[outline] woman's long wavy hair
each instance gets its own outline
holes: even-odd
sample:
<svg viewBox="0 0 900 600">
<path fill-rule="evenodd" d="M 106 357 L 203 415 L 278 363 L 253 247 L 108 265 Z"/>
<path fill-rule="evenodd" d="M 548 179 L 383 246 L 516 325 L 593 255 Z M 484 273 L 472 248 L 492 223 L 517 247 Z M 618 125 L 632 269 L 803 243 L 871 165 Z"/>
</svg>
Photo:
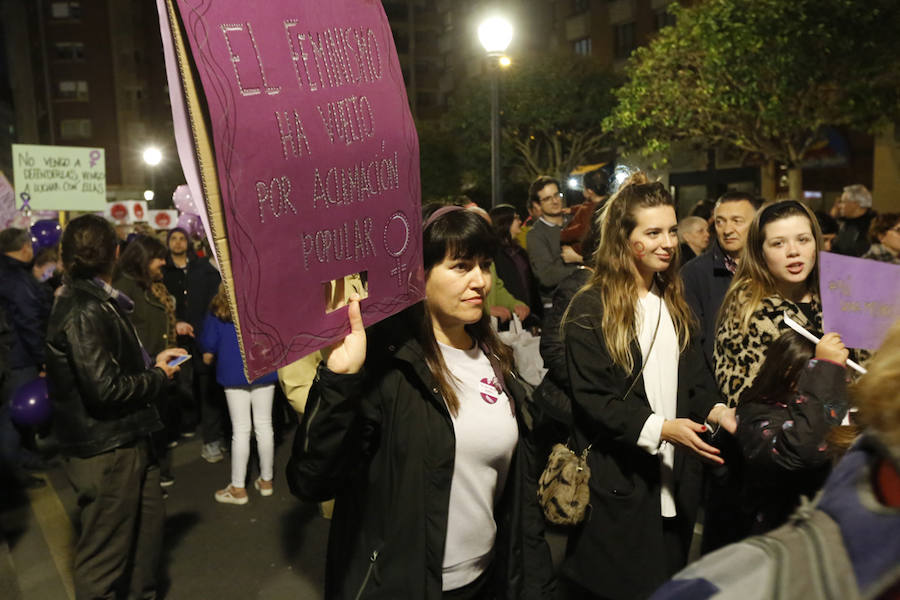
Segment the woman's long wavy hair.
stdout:
<svg viewBox="0 0 900 600">
<path fill-rule="evenodd" d="M 461 209 L 443 214 L 423 230 L 423 257 L 426 280 L 430 275 L 431 269 L 448 257 L 455 259 L 492 259 L 498 248 L 498 241 L 486 220 L 472 211 Z M 457 415 L 459 408 L 459 400 L 451 381 L 452 376 L 460 379 L 458 375 L 450 372 L 444 360 L 434 333 L 427 297 L 420 305 L 422 309 L 418 339 L 423 349 L 427 366 L 435 378 L 451 413 Z M 504 376 L 509 376 L 513 369 L 514 363 L 511 349 L 500 341 L 491 327 L 489 315 L 485 311 L 479 321 L 464 327 L 476 343 L 485 350 L 489 357 L 494 355 Z M 439 206 L 432 205 L 424 208 L 423 223 Z"/>
<path fill-rule="evenodd" d="M 638 210 L 662 206 L 674 206 L 674 201 L 664 185 L 658 182 L 650 182 L 642 171 L 631 175 L 608 201 L 599 216 L 600 240 L 594 255 L 594 274 L 578 294 L 596 291 L 602 300 L 603 311 L 601 325 L 603 337 L 613 362 L 629 373 L 635 368 L 631 348 L 637 337 L 638 272 L 629 238 L 637 224 Z M 678 243 L 674 245 L 670 268 L 656 274 L 655 281 L 671 316 L 682 351 L 689 343 L 694 322 L 691 311 L 685 300 L 682 281 L 678 273 L 679 257 Z M 569 315 L 568 309 L 562 322 L 577 322 L 579 315 Z"/>
<path fill-rule="evenodd" d="M 761 307 L 763 298 L 779 294 L 776 281 L 768 268 L 764 253 L 765 229 L 769 223 L 794 216 L 801 216 L 807 218 L 815 241 L 817 254 L 822 248 L 822 234 L 814 213 L 802 203 L 792 200 L 785 200 L 773 203 L 758 211 L 750 226 L 746 243 L 742 251 L 740 261 L 733 280 L 726 294 L 719 313 L 717 322 L 721 324 L 723 320 L 737 318 L 740 330 L 745 333 L 748 331 L 751 317 Z M 815 265 L 806 281 L 808 291 L 818 295 L 819 289 L 819 269 L 817 256 Z"/>
</svg>

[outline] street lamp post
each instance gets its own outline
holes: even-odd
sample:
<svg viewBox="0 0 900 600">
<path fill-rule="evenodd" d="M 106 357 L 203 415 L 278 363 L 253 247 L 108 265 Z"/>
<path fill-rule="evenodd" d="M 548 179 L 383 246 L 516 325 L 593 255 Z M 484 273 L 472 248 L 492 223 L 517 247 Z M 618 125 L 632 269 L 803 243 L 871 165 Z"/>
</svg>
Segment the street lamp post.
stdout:
<svg viewBox="0 0 900 600">
<path fill-rule="evenodd" d="M 162 160 L 162 153 L 157 147 L 147 147 L 143 152 L 142 156 L 143 160 L 150 168 L 151 182 L 150 189 L 143 194 L 149 203 L 155 195 L 155 178 L 156 168 Z M 150 199 L 146 197 L 150 195 Z"/>
<path fill-rule="evenodd" d="M 488 55 L 491 81 L 491 175 L 492 208 L 502 203 L 502 187 L 500 169 L 500 121 L 499 98 L 499 69 L 503 55 L 512 40 L 513 28 L 505 18 L 494 16 L 482 22 L 478 29 L 478 37 Z"/>
</svg>

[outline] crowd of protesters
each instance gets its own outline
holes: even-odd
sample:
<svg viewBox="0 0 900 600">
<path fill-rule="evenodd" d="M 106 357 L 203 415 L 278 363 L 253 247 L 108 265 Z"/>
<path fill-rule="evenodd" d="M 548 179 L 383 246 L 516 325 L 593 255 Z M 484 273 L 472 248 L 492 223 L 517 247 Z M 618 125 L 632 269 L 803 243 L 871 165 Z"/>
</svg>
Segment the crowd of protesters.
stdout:
<svg viewBox="0 0 900 600">
<path fill-rule="evenodd" d="M 703 585 L 727 587 L 715 570 L 748 537 L 782 531 L 798 508 L 834 482 L 845 453 L 873 473 L 868 491 L 880 508 L 884 533 L 864 542 L 900 537 L 900 416 L 897 348 L 872 353 L 845 347 L 838 333 L 823 331 L 817 255 L 821 249 L 900 265 L 900 213 L 876 214 L 865 186 L 849 185 L 827 215 L 792 199 L 773 202 L 733 190 L 677 219 L 676 204 L 666 187 L 636 172 L 616 188 L 601 169 L 584 174 L 584 202 L 568 209 L 558 180 L 539 176 L 528 189 L 527 216 L 508 204 L 484 211 L 466 198 L 423 208 L 425 300 L 366 330 L 361 326 L 359 280 L 335 284 L 331 307 L 347 306 L 350 334 L 334 346 L 254 381 L 246 379 L 226 287 L 216 267 L 183 229 L 125 236 L 100 216 L 80 216 L 65 226 L 59 246 L 34 253 L 29 232 L 13 228 L 0 231 L 0 473 L 6 486 L 26 488 L 44 484 L 32 474 L 59 464 L 9 419 L 10 399 L 23 384 L 45 376 L 54 409 L 47 435 L 78 497 L 80 523 L 73 568 L 77 598 L 155 597 L 167 488 L 175 484 L 170 451 L 183 438 L 202 436 L 201 458 L 212 463 L 231 457 L 231 480 L 208 499 L 237 506 L 249 503 L 248 480 L 259 496 L 272 496 L 278 474 L 274 472 L 273 400 L 284 393 L 300 419 L 286 473 L 290 490 L 332 518 L 324 596 L 329 598 L 522 599 L 649 598 L 710 597 L 675 585 L 689 561 Z M 553 565 L 535 488 L 552 444 L 563 442 L 588 457 L 590 516 L 570 531 L 562 564 Z M 547 374 L 536 388 L 520 379 L 512 351 L 497 335 L 517 319 L 540 338 L 540 353 Z M 867 597 L 895 597 L 897 578 L 886 566 L 876 581 L 857 582 Z M 876 366 L 857 382 L 845 365 L 850 357 Z M 786 327 L 785 314 L 820 339 L 816 345 Z M 251 432 L 255 435 L 260 473 L 250 476 Z M 848 425 L 854 387 L 860 388 L 859 417 Z M 882 548 L 897 566 L 900 547 Z"/>
</svg>

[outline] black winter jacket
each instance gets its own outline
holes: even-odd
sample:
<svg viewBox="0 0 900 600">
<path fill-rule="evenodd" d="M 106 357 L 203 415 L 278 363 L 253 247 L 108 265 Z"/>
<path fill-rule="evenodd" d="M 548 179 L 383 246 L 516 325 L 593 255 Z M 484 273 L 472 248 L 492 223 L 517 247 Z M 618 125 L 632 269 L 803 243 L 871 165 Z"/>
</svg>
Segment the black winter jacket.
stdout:
<svg viewBox="0 0 900 600">
<path fill-rule="evenodd" d="M 51 296 L 32 275 L 30 265 L 0 253 L 0 302 L 5 310 L 8 321 L 12 328 L 13 333 L 9 355 L 11 369 L 34 367 L 40 370 L 45 361 L 44 347 L 48 316 L 50 312 Z"/>
<path fill-rule="evenodd" d="M 572 301 L 564 330 L 567 365 L 572 390 L 575 439 L 578 450 L 594 442 L 587 459 L 590 467 L 590 514 L 571 537 L 562 569 L 563 574 L 595 594 L 614 600 L 635 600 L 649 596 L 667 577 L 660 495 L 660 459 L 637 446 L 639 435 L 652 411 L 644 387 L 642 374 L 626 398 L 627 389 L 642 365 L 642 353 L 636 341 L 630 346 L 635 369 L 630 375 L 613 362 L 601 330 L 603 307 L 598 290 L 592 290 L 576 296 Z M 713 382 L 694 344 L 679 356 L 676 416 L 702 423 L 718 399 Z M 674 467 L 676 507 L 683 530 L 679 531 L 686 552 L 700 499 L 702 465 L 690 452 L 676 447 Z"/>
<path fill-rule="evenodd" d="M 199 337 L 201 328 L 210 303 L 217 293 L 221 279 L 219 272 L 214 268 L 208 259 L 191 255 L 188 261 L 186 271 L 178 267 L 172 262 L 171 256 L 167 257 L 166 265 L 162 268 L 165 285 L 176 302 L 176 319 L 193 325 L 195 338 Z"/>
<path fill-rule="evenodd" d="M 744 459 L 744 481 L 740 505 L 745 517 L 745 535 L 762 534 L 785 523 L 798 504 L 801 494 L 811 498 L 820 490 L 830 472 L 831 466 L 826 437 L 832 427 L 840 424 L 848 409 L 846 370 L 843 366 L 823 360 L 811 360 L 800 376 L 795 393 L 787 395 L 783 402 L 767 403 L 743 395 L 737 409 L 738 425 L 736 437 Z"/>
<path fill-rule="evenodd" d="M 716 320 L 721 306 L 734 275 L 725 267 L 725 256 L 717 240 L 713 240 L 710 247 L 707 251 L 685 263 L 680 272 L 684 284 L 685 298 L 692 310 L 700 326 L 699 334 L 704 356 L 711 374 L 715 372 L 713 355 L 716 335 Z"/>
<path fill-rule="evenodd" d="M 371 598 L 398 600 L 439 600 L 442 596 L 442 569 L 455 450 L 454 426 L 438 387 L 425 362 L 409 320 L 410 309 L 369 329 L 366 367 L 358 374 L 337 375 L 320 365 L 286 473 L 293 494 L 308 500 L 336 499 L 329 541 L 325 599 Z M 543 536 L 543 518 L 537 503 L 530 442 L 524 419 L 524 390 L 515 379 L 504 382 L 516 405 L 520 434 L 503 495 L 495 511 L 498 526 L 493 567 L 495 597 L 506 600 L 542 599 L 552 597 L 550 553 Z"/>
<path fill-rule="evenodd" d="M 136 333 L 123 311 L 104 289 L 89 281 L 77 280 L 67 284 L 53 307 L 47 337 L 47 364 L 49 388 L 54 410 L 52 428 L 62 454 L 85 458 L 129 444 L 162 427 L 156 408 L 152 403 L 161 393 L 167 381 L 165 373 L 159 368 L 147 368 Z"/>
</svg>

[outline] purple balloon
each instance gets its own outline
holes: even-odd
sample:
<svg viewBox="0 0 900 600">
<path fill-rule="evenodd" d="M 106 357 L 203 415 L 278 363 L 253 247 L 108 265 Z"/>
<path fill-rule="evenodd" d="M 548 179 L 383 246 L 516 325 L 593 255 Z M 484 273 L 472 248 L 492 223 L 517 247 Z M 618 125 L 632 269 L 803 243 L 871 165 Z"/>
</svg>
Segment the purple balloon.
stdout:
<svg viewBox="0 0 900 600">
<path fill-rule="evenodd" d="M 31 226 L 32 239 L 35 252 L 36 251 L 54 246 L 59 242 L 62 234 L 62 229 L 59 223 L 54 220 L 45 219 L 37 221 Z"/>
<path fill-rule="evenodd" d="M 176 208 L 183 213 L 189 214 L 198 215 L 199 211 L 192 197 L 188 186 L 185 184 L 177 187 L 173 194 L 173 203 Z"/>
<path fill-rule="evenodd" d="M 188 232 L 189 235 L 193 237 L 202 237 L 203 233 L 202 224 L 199 216 L 195 214 L 184 213 L 180 215 L 176 226 L 181 228 Z"/>
<path fill-rule="evenodd" d="M 16 424 L 23 426 L 40 426 L 48 421 L 52 413 L 52 404 L 50 400 L 47 382 L 45 378 L 39 377 L 20 386 L 13 394 L 10 405 L 10 419 Z"/>
</svg>

